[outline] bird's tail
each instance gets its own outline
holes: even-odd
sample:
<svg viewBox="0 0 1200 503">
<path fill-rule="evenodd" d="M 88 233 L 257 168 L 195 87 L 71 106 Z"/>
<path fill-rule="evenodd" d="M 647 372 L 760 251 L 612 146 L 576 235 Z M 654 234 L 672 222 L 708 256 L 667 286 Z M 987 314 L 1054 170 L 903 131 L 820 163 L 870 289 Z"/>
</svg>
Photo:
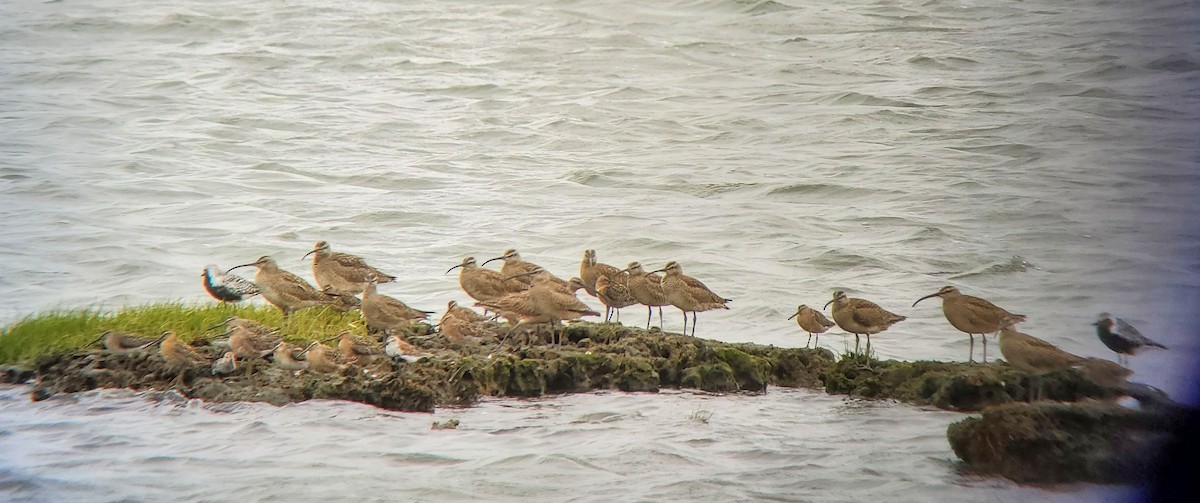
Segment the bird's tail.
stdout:
<svg viewBox="0 0 1200 503">
<path fill-rule="evenodd" d="M 1169 349 L 1167 346 L 1157 342 L 1149 340 L 1147 340 L 1146 345 L 1146 346 L 1153 347 L 1164 349 L 1164 350 Z"/>
</svg>

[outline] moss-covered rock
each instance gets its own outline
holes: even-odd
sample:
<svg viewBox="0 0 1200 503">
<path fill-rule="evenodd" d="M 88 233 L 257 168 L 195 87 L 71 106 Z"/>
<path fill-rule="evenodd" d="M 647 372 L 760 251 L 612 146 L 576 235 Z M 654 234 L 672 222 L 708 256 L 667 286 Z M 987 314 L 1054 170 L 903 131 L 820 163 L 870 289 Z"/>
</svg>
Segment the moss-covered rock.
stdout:
<svg viewBox="0 0 1200 503">
<path fill-rule="evenodd" d="M 1153 471 L 1156 454 L 1173 436 L 1172 429 L 1178 427 L 1175 415 L 1153 414 L 1128 409 L 1106 401 L 1088 401 L 1077 403 L 1038 402 L 1033 404 L 1015 403 L 986 408 L 981 416 L 968 418 L 953 424 L 947 429 L 947 436 L 953 450 L 972 472 L 999 475 L 1024 483 L 1092 482 L 1099 483 L 1129 483 L 1143 480 Z"/>
<path fill-rule="evenodd" d="M 864 357 L 849 357 L 839 360 L 822 378 L 827 392 L 874 398 L 890 398 L 918 405 L 931 405 L 948 410 L 977 411 L 989 406 L 1017 401 L 1026 401 L 1038 384 L 1038 380 L 1002 362 L 994 362 L 986 365 L 924 361 L 904 362 L 892 360 L 868 362 Z M 1074 370 L 1065 370 L 1042 376 L 1042 397 L 1049 400 L 1074 401 L 1086 398 L 1111 398 L 1117 394 L 1093 383 Z"/>
</svg>

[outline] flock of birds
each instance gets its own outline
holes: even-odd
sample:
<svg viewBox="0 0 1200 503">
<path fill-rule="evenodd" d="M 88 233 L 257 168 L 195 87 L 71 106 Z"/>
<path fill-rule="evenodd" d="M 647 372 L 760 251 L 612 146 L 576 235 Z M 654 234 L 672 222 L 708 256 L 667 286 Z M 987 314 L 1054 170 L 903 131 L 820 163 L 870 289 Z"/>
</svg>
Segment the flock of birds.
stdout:
<svg viewBox="0 0 1200 503">
<path fill-rule="evenodd" d="M 446 273 L 459 269 L 459 286 L 485 310 L 482 314 L 451 301 L 437 328 L 451 338 L 481 334 L 483 323 L 500 316 L 510 322 L 513 332 L 525 325 L 549 325 L 551 342 L 555 342 L 556 328 L 562 322 L 600 315 L 576 296 L 581 288 L 605 305 L 605 320 L 619 319 L 620 309 L 640 304 L 648 308 L 647 330 L 657 306 L 662 329 L 662 306 L 674 306 L 683 313 L 685 335 L 691 313 L 691 335 L 695 336 L 696 312 L 727 308 L 732 300 L 718 295 L 700 281 L 684 274 L 680 263 L 672 261 L 655 271 L 646 271 L 639 262 L 630 262 L 624 269 L 598 262 L 595 250 L 584 250 L 578 277 L 563 280 L 540 266 L 522 259 L 517 250 L 511 249 L 478 265 L 474 257 L 466 257 Z M 357 256 L 334 251 L 322 240 L 304 258 L 313 255 L 312 270 L 317 286 L 282 268 L 269 256 L 223 271 L 209 264 L 202 275 L 206 291 L 219 300 L 233 303 L 258 294 L 287 315 L 298 309 L 322 305 L 341 310 L 360 309 L 369 331 L 383 333 L 390 355 L 402 360 L 418 356 L 416 348 L 391 332 L 427 319 L 433 312 L 414 309 L 395 298 L 377 293 L 377 285 L 396 280 Z M 1119 363 L 1146 347 L 1167 348 L 1149 339 L 1123 320 L 1103 312 L 1095 324 L 1099 339 L 1118 355 L 1118 363 L 1076 356 L 1046 341 L 1018 331 L 1013 327 L 1027 317 L 1007 311 L 982 298 L 964 294 L 951 285 L 914 301 L 913 306 L 932 297 L 941 298 L 943 315 L 953 327 L 970 335 L 969 362 L 974 362 L 974 334 L 983 337 L 983 362 L 987 363 L 987 334 L 996 333 L 1003 356 L 1013 366 L 1037 377 L 1067 367 L 1080 367 L 1097 382 L 1117 383 L 1132 373 Z M 809 336 L 809 342 L 835 325 L 856 336 L 855 354 L 859 353 L 861 336 L 867 336 L 866 352 L 870 354 L 871 337 L 906 319 L 866 299 L 849 297 L 839 289 L 822 309 L 832 306 L 830 320 L 820 311 L 801 304 L 791 317 Z M 234 355 L 279 351 L 281 341 L 263 340 L 253 350 L 233 351 Z M 234 269 L 253 266 L 258 268 L 253 281 L 231 274 Z M 325 351 L 312 346 L 306 349 L 309 359 Z M 483 267 L 496 260 L 504 261 L 499 270 Z M 347 332 L 341 345 L 344 352 L 353 339 Z M 297 356 L 296 348 L 284 348 L 288 355 Z M 230 331 L 238 332 L 243 323 L 235 323 Z"/>
</svg>

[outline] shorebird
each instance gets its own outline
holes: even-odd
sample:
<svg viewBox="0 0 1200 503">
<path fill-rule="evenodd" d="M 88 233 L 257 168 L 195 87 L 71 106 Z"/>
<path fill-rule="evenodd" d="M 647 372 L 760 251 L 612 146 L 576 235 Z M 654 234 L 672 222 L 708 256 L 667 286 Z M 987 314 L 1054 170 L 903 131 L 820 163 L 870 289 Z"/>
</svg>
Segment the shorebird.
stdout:
<svg viewBox="0 0 1200 503">
<path fill-rule="evenodd" d="M 835 292 L 832 299 L 822 308 L 833 305 L 831 312 L 834 321 L 842 329 L 855 335 L 856 339 L 855 354 L 859 351 L 859 336 L 865 334 L 867 337 L 867 354 L 870 354 L 870 335 L 886 330 L 892 325 L 906 319 L 906 317 L 892 313 L 882 308 L 873 302 L 858 298 L 848 298 L 844 291 L 839 290 Z"/>
<path fill-rule="evenodd" d="M 345 367 L 338 364 L 330 356 L 332 349 L 319 342 L 315 341 L 308 345 L 304 351 L 307 355 L 308 368 L 313 372 L 324 373 L 337 373 Z"/>
<path fill-rule="evenodd" d="M 89 346 L 97 342 L 101 342 L 104 348 L 110 352 L 119 353 L 129 353 L 136 352 L 158 343 L 160 339 L 154 339 L 111 330 L 105 330 L 98 339 L 89 344 Z"/>
<path fill-rule="evenodd" d="M 299 348 L 287 342 L 281 342 L 273 349 L 273 361 L 275 365 L 290 371 L 295 371 L 307 369 L 309 364 L 307 360 L 299 360 L 294 356 Z"/>
<path fill-rule="evenodd" d="M 185 343 L 179 340 L 177 334 L 173 331 L 167 331 L 163 336 L 159 345 L 161 354 L 168 366 L 177 368 L 182 367 L 199 365 L 208 363 L 207 359 L 194 351 Z"/>
<path fill-rule="evenodd" d="M 532 277 L 523 275 L 536 269 L 541 269 L 538 265 L 523 260 L 515 249 L 507 249 L 501 256 L 489 259 L 479 265 L 482 267 L 495 260 L 505 260 L 500 270 L 500 274 L 506 277 L 514 277 L 527 285 L 532 284 Z"/>
<path fill-rule="evenodd" d="M 269 327 L 261 323 L 249 319 L 232 316 L 213 326 L 207 328 L 210 330 L 221 326 L 225 326 L 227 332 L 231 332 L 234 328 L 241 327 L 246 329 L 253 333 L 258 337 L 275 337 L 280 329 Z M 277 343 L 277 340 L 271 343 Z"/>
<path fill-rule="evenodd" d="M 627 284 L 628 274 L 615 274 L 611 276 L 601 276 L 597 278 L 595 286 L 597 293 L 597 297 L 606 308 L 606 323 L 612 318 L 614 312 L 616 320 L 619 324 L 619 309 L 637 304 Z"/>
<path fill-rule="evenodd" d="M 234 327 L 230 330 L 229 345 L 231 350 L 240 359 L 261 358 L 272 353 L 275 347 L 283 339 L 273 336 L 265 336 L 257 334 L 244 326 L 239 325 Z"/>
<path fill-rule="evenodd" d="M 390 335 L 387 339 L 384 352 L 394 363 L 414 363 L 428 356 L 410 343 L 394 335 Z"/>
<path fill-rule="evenodd" d="M 203 285 L 207 293 L 221 302 L 238 302 L 260 293 L 258 287 L 252 282 L 242 277 L 224 272 L 216 265 L 210 264 L 205 266 L 202 272 Z"/>
<path fill-rule="evenodd" d="M 391 330 L 404 328 L 420 321 L 426 320 L 432 312 L 414 309 L 399 300 L 389 296 L 377 293 L 377 287 L 373 276 L 368 276 L 368 280 L 365 288 L 362 293 L 362 316 L 367 325 L 369 330 L 379 330 L 386 333 Z"/>
<path fill-rule="evenodd" d="M 489 333 L 483 321 L 473 321 L 455 316 L 450 312 L 446 312 L 437 324 L 438 332 L 448 339 L 458 342 L 462 341 L 466 337 L 474 337 L 478 338 L 487 336 Z"/>
<path fill-rule="evenodd" d="M 302 259 L 314 254 L 312 271 L 317 284 L 321 289 L 337 294 L 347 294 L 354 295 L 362 292 L 366 286 L 368 275 L 374 275 L 379 283 L 387 283 L 395 280 L 395 276 L 386 274 L 367 264 L 364 259 L 355 255 L 332 251 L 327 241 L 318 241 L 314 246 L 313 250 L 303 256 Z"/>
<path fill-rule="evenodd" d="M 576 320 L 586 316 L 599 316 L 598 312 L 592 310 L 572 293 L 563 292 L 545 275 L 535 275 L 533 284 L 528 290 L 511 294 L 500 298 L 477 304 L 507 316 L 520 320 L 511 330 L 516 331 L 521 325 L 546 323 L 551 325 L 551 340 L 553 344 L 555 335 L 554 324 L 564 320 Z"/>
<path fill-rule="evenodd" d="M 502 274 L 496 271 L 478 266 L 474 257 L 465 257 L 461 263 L 449 269 L 447 273 L 455 269 L 461 269 L 459 276 L 459 283 L 464 292 L 477 301 L 482 302 L 493 300 L 508 294 L 524 290 L 527 286 L 520 282 L 505 282 Z"/>
<path fill-rule="evenodd" d="M 562 279 L 545 270 L 539 266 L 535 266 L 527 271 L 511 276 L 504 276 L 503 281 L 507 282 L 522 281 L 521 291 L 526 289 L 534 283 L 538 275 L 545 276 L 543 280 L 553 284 L 555 288 L 565 292 L 572 293 L 579 288 L 572 287 L 570 281 Z M 580 283 L 580 288 L 586 288 Z"/>
<path fill-rule="evenodd" d="M 1098 358 L 1085 358 L 1084 362 L 1082 375 L 1100 386 L 1109 389 L 1120 390 L 1124 390 L 1127 384 L 1127 378 L 1133 374 L 1131 370 L 1114 362 Z"/>
<path fill-rule="evenodd" d="M 598 296 L 595 286 L 597 279 L 601 276 L 610 276 L 618 273 L 619 269 L 613 266 L 606 264 L 597 262 L 596 253 L 595 249 L 587 249 L 584 253 L 580 266 L 580 273 L 579 277 L 582 281 L 588 294 L 594 296 Z"/>
<path fill-rule="evenodd" d="M 1035 400 L 1040 399 L 1042 392 L 1042 375 L 1054 371 L 1077 366 L 1083 363 L 1086 359 L 1062 350 L 1049 342 L 1027 334 L 1021 333 L 1011 326 L 1004 326 L 999 333 L 999 343 L 1002 355 L 1008 363 L 1019 370 L 1034 376 L 1037 381 L 1037 392 Z"/>
<path fill-rule="evenodd" d="M 382 348 L 377 345 L 377 342 L 361 339 L 355 336 L 352 331 L 346 330 L 334 337 L 339 337 L 339 350 L 342 360 L 348 363 L 353 362 L 357 362 L 361 359 L 365 362 L 371 360 L 375 356 L 383 353 Z"/>
<path fill-rule="evenodd" d="M 460 306 L 456 301 L 452 300 L 448 302 L 446 312 L 443 318 L 450 317 L 472 322 L 477 322 L 481 323 L 489 320 L 489 318 L 479 313 L 468 307 Z"/>
<path fill-rule="evenodd" d="M 670 261 L 661 269 L 652 272 L 665 272 L 660 282 L 668 302 L 682 311 L 684 316 L 684 334 L 687 334 L 687 313 L 692 312 L 692 336 L 695 336 L 696 312 L 717 309 L 729 309 L 726 303 L 733 301 L 716 294 L 697 279 L 684 275 L 680 264 L 674 261 Z"/>
<path fill-rule="evenodd" d="M 826 332 L 830 328 L 836 324 L 824 316 L 822 312 L 813 309 L 803 304 L 798 306 L 796 312 L 787 319 L 795 318 L 800 328 L 808 333 L 808 340 L 806 343 L 806 349 L 812 341 L 814 334 L 817 334 L 817 344 L 819 347 L 819 334 Z"/>
<path fill-rule="evenodd" d="M 211 369 L 211 374 L 215 376 L 221 376 L 230 374 L 237 369 L 237 362 L 236 355 L 232 352 L 226 352 L 223 356 L 213 363 Z"/>
<path fill-rule="evenodd" d="M 626 269 L 619 272 L 628 273 L 628 280 L 627 284 L 630 292 L 637 303 L 647 306 L 648 314 L 646 329 L 649 330 L 654 307 L 658 307 L 660 318 L 660 330 L 663 324 L 662 313 L 662 306 L 672 305 L 667 299 L 661 284 L 662 276 L 655 274 L 647 273 L 639 262 L 635 261 L 629 263 Z"/>
<path fill-rule="evenodd" d="M 983 340 L 983 363 L 987 364 L 987 333 L 998 332 L 1002 326 L 1008 323 L 1016 323 L 1025 321 L 1025 316 L 1011 313 L 982 298 L 961 294 L 956 287 L 947 285 L 936 292 L 921 298 L 913 303 L 913 308 L 922 300 L 934 297 L 939 297 L 943 300 L 942 309 L 945 317 L 953 327 L 968 334 L 970 338 L 970 351 L 968 361 L 973 363 L 974 334 L 980 334 Z"/>
<path fill-rule="evenodd" d="M 1118 362 L 1127 365 L 1128 361 L 1128 356 L 1135 355 L 1146 347 L 1155 347 L 1163 349 L 1169 349 L 1164 345 L 1151 340 L 1144 336 L 1133 326 L 1121 319 L 1106 313 L 1100 313 L 1098 321 L 1094 323 L 1099 338 L 1103 344 L 1118 355 Z"/>
<path fill-rule="evenodd" d="M 338 297 L 322 292 L 298 276 L 285 270 L 280 269 L 274 259 L 269 256 L 263 256 L 254 262 L 233 267 L 230 271 L 243 267 L 253 266 L 258 268 L 254 281 L 259 288 L 264 299 L 282 311 L 286 318 L 293 312 L 300 309 L 317 306 L 327 306 L 336 301 Z"/>
</svg>

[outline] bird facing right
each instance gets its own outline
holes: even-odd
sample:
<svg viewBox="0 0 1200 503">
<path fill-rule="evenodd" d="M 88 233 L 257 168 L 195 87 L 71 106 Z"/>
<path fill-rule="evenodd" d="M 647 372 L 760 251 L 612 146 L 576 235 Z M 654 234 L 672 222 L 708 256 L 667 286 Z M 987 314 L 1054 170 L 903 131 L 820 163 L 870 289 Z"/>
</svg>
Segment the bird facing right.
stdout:
<svg viewBox="0 0 1200 503">
<path fill-rule="evenodd" d="M 1098 321 L 1093 324 L 1096 328 L 1098 337 L 1105 346 L 1118 354 L 1118 363 L 1127 364 L 1128 356 L 1135 355 L 1146 347 L 1155 347 L 1163 349 L 1169 349 L 1165 345 L 1151 340 L 1143 335 L 1133 326 L 1121 319 L 1106 313 L 1100 313 Z"/>
</svg>

